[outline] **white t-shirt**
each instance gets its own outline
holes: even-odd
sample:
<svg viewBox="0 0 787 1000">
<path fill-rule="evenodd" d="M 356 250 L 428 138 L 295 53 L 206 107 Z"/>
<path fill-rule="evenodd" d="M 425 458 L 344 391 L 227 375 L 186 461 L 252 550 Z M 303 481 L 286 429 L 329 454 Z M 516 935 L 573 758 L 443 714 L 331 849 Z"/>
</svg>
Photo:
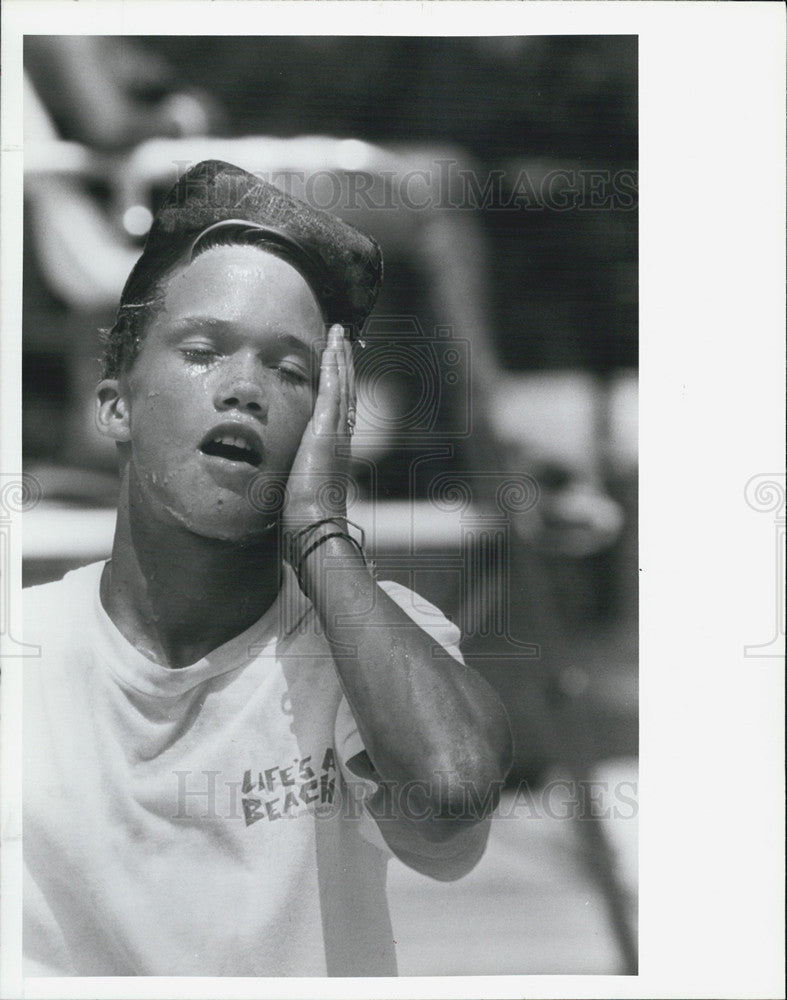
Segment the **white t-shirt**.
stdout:
<svg viewBox="0 0 787 1000">
<path fill-rule="evenodd" d="M 41 658 L 27 660 L 24 677 L 24 945 L 27 975 L 288 976 L 396 975 L 396 958 L 385 890 L 388 851 L 344 765 L 364 749 L 316 615 L 288 569 L 277 601 L 255 625 L 191 666 L 172 670 L 148 660 L 122 636 L 103 609 L 98 592 L 103 562 L 71 572 L 62 581 L 25 590 L 25 641 L 41 646 Z M 437 609 L 398 584 L 382 583 L 388 595 L 457 659 L 459 632 Z"/>
</svg>

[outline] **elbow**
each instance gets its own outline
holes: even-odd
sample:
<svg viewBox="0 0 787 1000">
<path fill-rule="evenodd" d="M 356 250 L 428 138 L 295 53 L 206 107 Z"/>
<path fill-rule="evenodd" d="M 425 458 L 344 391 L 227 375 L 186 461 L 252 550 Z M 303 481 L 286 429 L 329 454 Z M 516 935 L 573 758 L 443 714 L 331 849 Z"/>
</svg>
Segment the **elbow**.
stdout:
<svg viewBox="0 0 787 1000">
<path fill-rule="evenodd" d="M 500 704 L 499 709 L 500 713 L 498 723 L 494 731 L 494 738 L 490 750 L 496 771 L 496 779 L 502 782 L 505 781 L 513 765 L 514 755 L 514 744 L 512 731 L 508 717 L 504 707 Z"/>
<path fill-rule="evenodd" d="M 475 751 L 465 763 L 465 782 L 480 790 L 487 788 L 494 790 L 494 804 L 491 809 L 496 807 L 500 793 L 513 764 L 513 737 L 508 717 L 502 705 L 498 701 L 498 709 L 480 730 L 480 737 Z"/>
<path fill-rule="evenodd" d="M 513 762 L 513 740 L 507 716 L 501 703 L 496 699 L 491 705 L 487 701 L 483 715 L 475 712 L 444 734 L 444 740 L 435 743 L 419 762 L 417 770 L 403 786 L 408 804 L 416 803 L 432 818 L 455 820 L 472 825 L 489 817 L 497 807 L 505 781 Z"/>
<path fill-rule="evenodd" d="M 434 770 L 439 779 L 434 785 L 433 811 L 438 817 L 457 821 L 461 825 L 478 823 L 490 817 L 496 808 L 512 761 L 512 748 L 508 744 L 497 752 L 480 754 L 471 760 L 465 759 L 460 767 L 450 766 Z"/>
<path fill-rule="evenodd" d="M 432 773 L 441 778 L 433 785 L 438 799 L 434 804 L 439 815 L 471 823 L 485 820 L 497 807 L 505 781 L 513 763 L 513 739 L 509 722 L 503 706 L 498 702 L 499 712 L 490 713 L 485 725 L 477 727 L 475 740 L 467 739 L 435 767 Z"/>
<path fill-rule="evenodd" d="M 499 697 L 489 689 L 486 698 L 476 709 L 476 716 L 473 728 L 475 735 L 474 739 L 465 741 L 465 748 L 472 747 L 467 762 L 469 772 L 468 777 L 480 785 L 486 782 L 494 784 L 503 784 L 513 764 L 514 748 L 512 730 L 507 713 Z"/>
</svg>

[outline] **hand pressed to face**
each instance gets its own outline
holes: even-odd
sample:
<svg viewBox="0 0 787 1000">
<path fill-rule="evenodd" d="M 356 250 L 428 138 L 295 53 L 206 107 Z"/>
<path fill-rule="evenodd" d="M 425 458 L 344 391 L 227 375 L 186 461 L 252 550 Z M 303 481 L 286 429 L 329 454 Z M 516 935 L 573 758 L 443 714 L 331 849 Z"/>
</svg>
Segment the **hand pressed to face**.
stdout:
<svg viewBox="0 0 787 1000">
<path fill-rule="evenodd" d="M 121 443 L 122 460 L 128 469 L 130 502 L 143 505 L 146 514 L 166 523 L 175 523 L 205 537 L 242 541 L 264 532 L 272 514 L 249 501 L 267 483 L 281 482 L 289 473 L 314 410 L 319 358 L 325 344 L 325 326 L 319 304 L 305 278 L 288 263 L 253 246 L 224 246 L 208 250 L 168 279 L 161 308 L 151 321 L 140 351 L 130 371 L 117 380 L 105 380 L 99 387 L 98 423 L 101 431 Z M 325 420 L 323 402 L 314 413 L 320 424 Z M 306 467 L 315 468 L 314 460 L 305 459 Z M 338 373 L 329 381 L 335 387 Z"/>
<path fill-rule="evenodd" d="M 356 401 L 352 348 L 340 324 L 334 324 L 329 330 L 327 347 L 323 351 L 320 369 L 319 389 L 312 416 L 306 428 L 289 476 L 283 525 L 286 530 L 296 531 L 311 523 L 325 518 L 346 516 L 346 487 L 350 437 L 354 426 Z"/>
</svg>

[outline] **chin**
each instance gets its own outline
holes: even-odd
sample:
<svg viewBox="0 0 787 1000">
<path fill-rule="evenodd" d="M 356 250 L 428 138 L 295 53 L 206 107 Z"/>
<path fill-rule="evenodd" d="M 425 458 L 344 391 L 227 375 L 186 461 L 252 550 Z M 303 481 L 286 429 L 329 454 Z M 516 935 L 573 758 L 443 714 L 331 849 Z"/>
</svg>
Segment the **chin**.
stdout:
<svg viewBox="0 0 787 1000">
<path fill-rule="evenodd" d="M 148 496 L 148 509 L 153 516 L 161 522 L 203 538 L 239 545 L 249 545 L 270 537 L 279 523 L 279 511 L 263 512 L 252 506 L 247 498 L 222 489 L 217 495 L 190 497 L 188 503 L 184 503 L 182 497 L 162 496 Z"/>
<path fill-rule="evenodd" d="M 193 511 L 186 513 L 171 510 L 170 514 L 178 523 L 180 527 L 199 537 L 241 546 L 247 546 L 271 537 L 278 525 L 280 519 L 272 514 L 262 518 L 256 511 L 249 511 L 248 506 L 244 512 L 221 509 L 203 512 Z"/>
<path fill-rule="evenodd" d="M 262 476 L 254 480 L 241 491 L 233 481 L 232 488 L 200 475 L 179 475 L 177 471 L 166 476 L 135 478 L 132 482 L 132 494 L 136 499 L 137 511 L 158 522 L 203 538 L 238 546 L 248 546 L 272 537 L 280 521 L 284 493 L 281 489 L 282 477 Z"/>
</svg>

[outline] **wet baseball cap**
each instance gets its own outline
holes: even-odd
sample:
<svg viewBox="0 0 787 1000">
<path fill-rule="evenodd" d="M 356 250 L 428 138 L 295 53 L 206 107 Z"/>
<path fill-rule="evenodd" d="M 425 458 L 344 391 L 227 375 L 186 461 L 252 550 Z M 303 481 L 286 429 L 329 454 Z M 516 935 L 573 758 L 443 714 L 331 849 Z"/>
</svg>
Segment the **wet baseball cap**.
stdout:
<svg viewBox="0 0 787 1000">
<path fill-rule="evenodd" d="M 332 214 L 311 207 L 247 171 L 224 161 L 206 160 L 188 169 L 171 189 L 154 217 L 142 254 L 132 270 L 121 294 L 120 312 L 146 303 L 160 278 L 179 262 L 190 260 L 202 241 L 239 231 L 259 240 L 262 246 L 282 255 L 301 271 L 313 289 L 329 323 L 340 323 L 350 328 L 350 334 L 358 331 L 372 310 L 382 279 L 382 255 L 377 242 Z"/>
</svg>

